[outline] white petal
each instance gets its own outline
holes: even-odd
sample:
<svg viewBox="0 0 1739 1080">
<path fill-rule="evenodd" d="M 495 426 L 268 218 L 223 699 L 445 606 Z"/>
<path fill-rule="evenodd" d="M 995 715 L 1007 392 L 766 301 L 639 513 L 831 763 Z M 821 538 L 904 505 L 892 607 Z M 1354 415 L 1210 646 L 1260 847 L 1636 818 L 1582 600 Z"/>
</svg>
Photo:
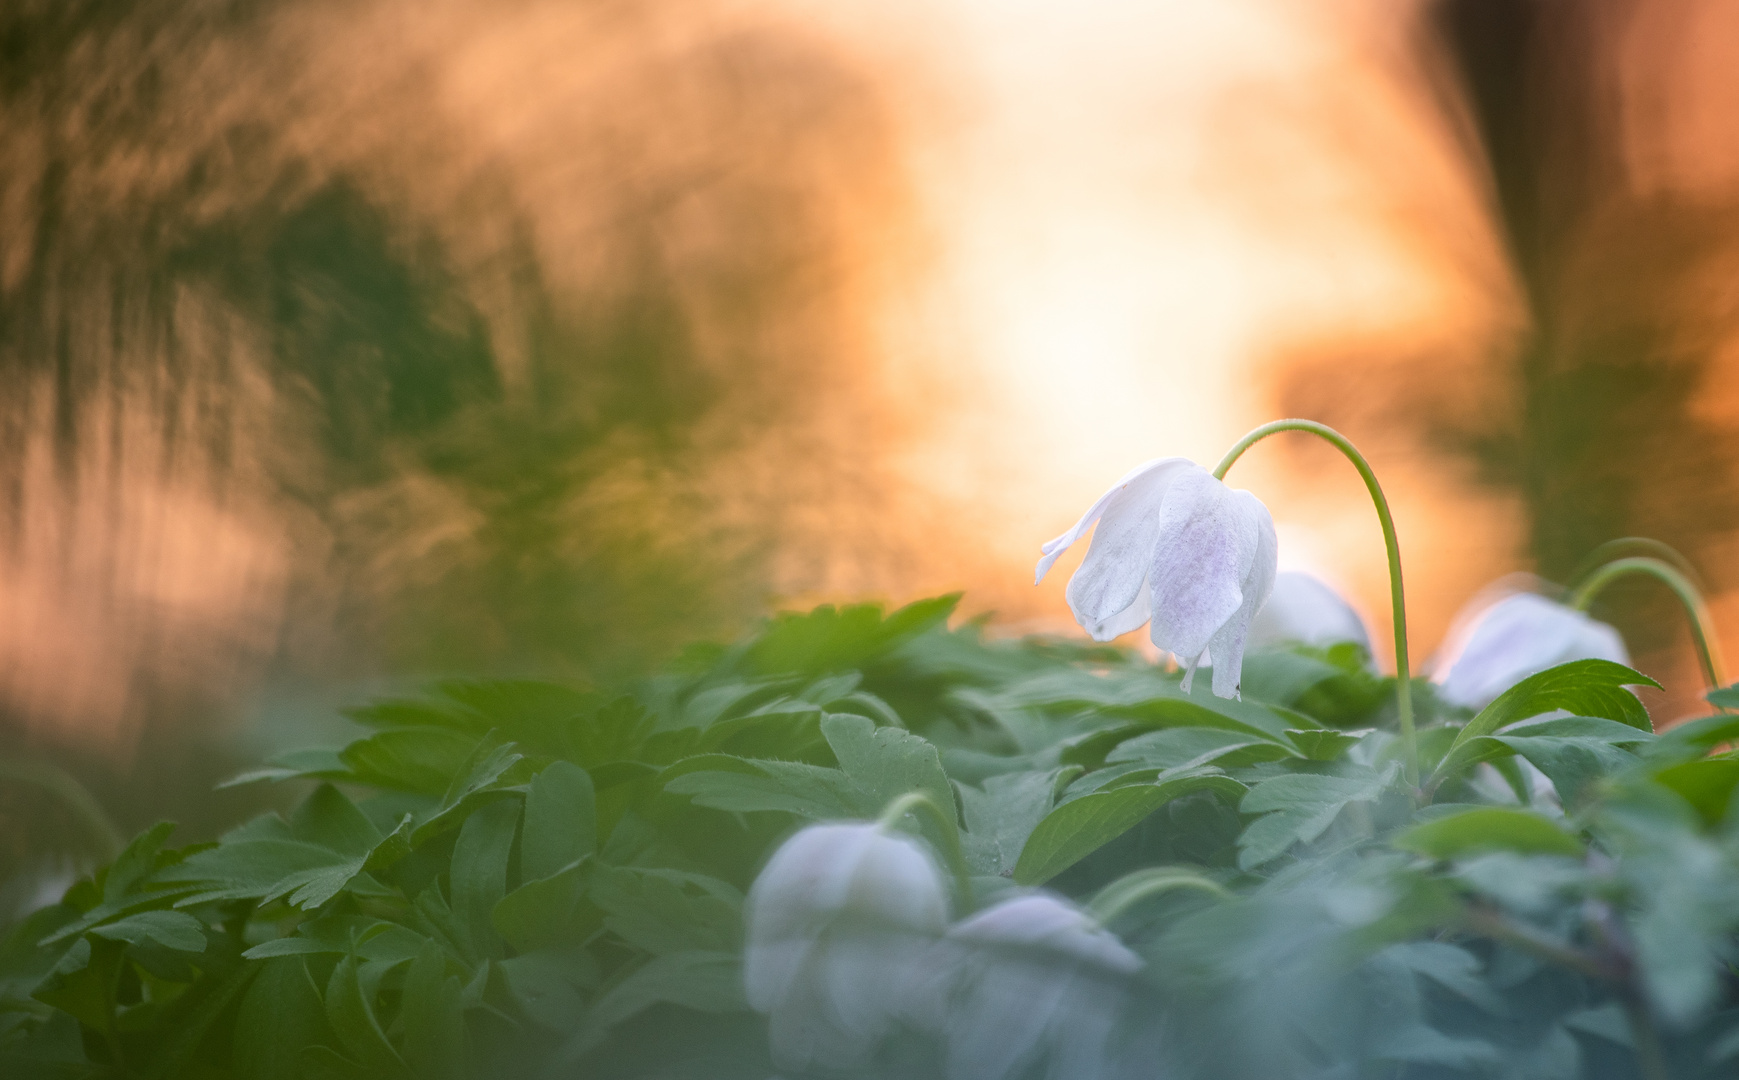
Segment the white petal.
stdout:
<svg viewBox="0 0 1739 1080">
<path fill-rule="evenodd" d="M 1127 500 L 1116 499 L 1120 495 L 1133 494 L 1139 498 L 1140 494 L 1156 487 L 1162 492 L 1170 477 L 1180 466 L 1193 465 L 1188 459 L 1173 457 L 1151 460 L 1135 467 L 1102 495 L 1071 529 L 1041 546 L 1042 557 L 1036 567 L 1035 584 L 1043 580 L 1052 564 L 1069 547 L 1083 536 L 1111 507 L 1115 499 L 1120 504 Z"/>
<path fill-rule="evenodd" d="M 1077 620 L 1095 641 L 1109 641 L 1138 628 L 1149 621 L 1151 612 L 1151 591 L 1145 576 L 1137 587 L 1134 600 L 1128 607 L 1102 621 L 1090 622 L 1084 620 L 1080 612 L 1076 612 Z"/>
<path fill-rule="evenodd" d="M 1152 606 L 1151 636 L 1155 645 L 1193 663 L 1198 661 L 1219 628 L 1240 609 L 1244 601 L 1242 583 L 1249 574 L 1259 546 L 1259 530 L 1246 505 L 1219 481 L 1200 468 L 1182 475 L 1169 487 L 1160 513 L 1149 574 Z"/>
<path fill-rule="evenodd" d="M 1263 648 L 1293 642 L 1321 648 L 1349 640 L 1371 649 L 1369 632 L 1361 616 L 1343 596 L 1325 582 L 1311 574 L 1285 570 L 1277 575 L 1272 593 L 1252 622 L 1248 643 L 1251 648 Z"/>
<path fill-rule="evenodd" d="M 1213 658 L 1213 694 L 1222 697 L 1239 697 L 1242 663 L 1249 626 L 1255 614 L 1267 600 L 1274 586 L 1278 553 L 1277 537 L 1269 511 L 1257 498 L 1244 490 L 1231 493 L 1256 531 L 1257 545 L 1255 556 L 1241 584 L 1242 604 L 1211 638 L 1209 648 Z"/>
</svg>

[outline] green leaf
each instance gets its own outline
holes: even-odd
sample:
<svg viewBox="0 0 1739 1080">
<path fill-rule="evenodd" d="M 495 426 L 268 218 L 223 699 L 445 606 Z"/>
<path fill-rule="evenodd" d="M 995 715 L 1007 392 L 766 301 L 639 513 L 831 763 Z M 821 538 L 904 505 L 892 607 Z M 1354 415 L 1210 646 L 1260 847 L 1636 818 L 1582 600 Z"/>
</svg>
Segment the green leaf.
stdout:
<svg viewBox="0 0 1739 1080">
<path fill-rule="evenodd" d="M 656 955 L 683 952 L 732 952 L 740 947 L 743 921 L 741 896 L 731 885 L 708 876 L 669 870 L 599 867 L 588 891 L 591 899 L 606 915 L 604 926 L 634 947 Z"/>
<path fill-rule="evenodd" d="M 350 744 L 339 755 L 356 782 L 389 789 L 410 791 L 439 796 L 446 792 L 457 777 L 462 775 L 478 741 L 475 736 L 440 727 L 387 729 Z"/>
<path fill-rule="evenodd" d="M 330 915 L 301 922 L 293 935 L 264 942 L 243 953 L 245 959 L 262 959 L 280 956 L 328 954 L 339 955 L 355 954 L 361 960 L 395 963 L 410 959 L 417 955 L 426 939 L 404 926 L 371 917 L 352 915 Z"/>
<path fill-rule="evenodd" d="M 944 814 L 954 815 L 953 790 L 942 767 L 939 754 L 930 742 L 899 728 L 877 727 L 871 719 L 853 714 L 830 714 L 821 721 L 822 730 L 844 771 L 878 808 L 911 791 L 927 795 Z"/>
<path fill-rule="evenodd" d="M 1583 802 L 1596 780 L 1621 772 L 1636 763 L 1636 757 L 1600 738 L 1539 736 L 1535 737 L 1500 735 L 1488 737 L 1491 742 L 1499 744 L 1524 757 L 1538 768 L 1551 780 L 1566 808 L 1575 808 Z"/>
<path fill-rule="evenodd" d="M 157 867 L 162 846 L 176 826 L 171 822 L 158 822 L 131 841 L 102 876 L 102 902 L 107 905 L 116 905 L 126 899 Z"/>
<path fill-rule="evenodd" d="M 156 879 L 163 883 L 192 885 L 195 891 L 176 901 L 178 908 L 217 901 L 251 899 L 264 903 L 284 896 L 295 906 L 316 907 L 332 897 L 361 871 L 367 856 L 347 857 L 326 847 L 300 841 L 278 840 L 252 840 L 225 844 L 195 853 L 183 862 L 159 872 Z"/>
<path fill-rule="evenodd" d="M 371 1074 L 382 1077 L 407 1075 L 404 1063 L 384 1032 L 375 1014 L 372 1001 L 373 992 L 364 988 L 359 972 L 357 960 L 353 955 L 340 959 L 329 980 L 325 996 L 326 1020 L 343 1047 Z"/>
<path fill-rule="evenodd" d="M 425 941 L 406 973 L 399 1014 L 403 1035 L 403 1056 L 413 1075 L 420 1080 L 458 1080 L 466 1074 L 466 1032 L 461 1001 L 462 985 L 458 977 L 447 974 L 446 954 L 434 941 Z"/>
<path fill-rule="evenodd" d="M 1415 825 L 1396 837 L 1393 842 L 1396 847 L 1439 859 L 1451 859 L 1466 855 L 1495 851 L 1580 857 L 1583 853 L 1582 843 L 1551 819 L 1530 810 L 1504 807 L 1476 807 Z"/>
<path fill-rule="evenodd" d="M 1326 761 L 1338 759 L 1361 741 L 1362 736 L 1329 729 L 1288 730 L 1286 734 L 1305 756 L 1312 760 Z"/>
<path fill-rule="evenodd" d="M 492 911 L 491 922 L 497 932 L 518 952 L 584 943 L 601 925 L 602 915 L 590 904 L 580 904 L 586 887 L 587 856 L 552 875 L 526 883 L 502 898 Z"/>
<path fill-rule="evenodd" d="M 1470 762 L 1460 749 L 1473 739 L 1494 733 L 1508 725 L 1549 711 L 1564 710 L 1579 716 L 1609 719 L 1649 733 L 1653 729 L 1646 710 L 1626 685 L 1645 685 L 1660 689 L 1657 682 L 1623 665 L 1604 660 L 1586 659 L 1559 665 L 1523 679 L 1499 696 L 1463 727 L 1441 764 L 1425 786 L 1430 791 Z"/>
<path fill-rule="evenodd" d="M 138 913 L 94 928 L 90 932 L 99 936 L 138 945 L 153 942 L 172 950 L 196 953 L 206 951 L 207 941 L 204 924 L 192 916 L 183 912 L 166 910 L 156 910 Z"/>
<path fill-rule="evenodd" d="M 597 986 L 598 976 L 595 963 L 584 949 L 573 949 L 559 952 L 543 951 L 503 960 L 497 965 L 511 991 L 518 1000 L 525 1015 L 544 1028 L 558 1032 L 572 1032 L 581 1026 L 587 1009 L 587 992 Z"/>
<path fill-rule="evenodd" d="M 266 766 L 239 774 L 217 785 L 220 790 L 264 780 L 273 781 L 300 778 L 343 780 L 352 778 L 351 769 L 341 760 L 339 749 L 327 747 L 292 749 L 269 758 Z"/>
<path fill-rule="evenodd" d="M 322 783 L 293 813 L 288 823 L 293 839 L 323 846 L 345 855 L 365 855 L 384 839 L 379 830 L 350 800 L 329 783 Z"/>
<path fill-rule="evenodd" d="M 1106 763 L 1138 762 L 1150 767 L 1165 769 L 1212 763 L 1229 768 L 1296 756 L 1294 751 L 1268 739 L 1255 737 L 1243 731 L 1225 728 L 1176 727 L 1149 732 L 1123 741 L 1105 756 Z"/>
<path fill-rule="evenodd" d="M 1133 785 L 1090 794 L 1058 806 L 1039 823 L 1027 841 L 1014 868 L 1014 881 L 1024 885 L 1040 885 L 1133 827 L 1164 803 L 1197 790 L 1212 790 L 1233 799 L 1246 791 L 1245 787 L 1213 767 L 1203 767 L 1171 775 L 1161 773 L 1154 783 Z"/>
<path fill-rule="evenodd" d="M 1718 708 L 1739 708 L 1739 683 L 1710 691 L 1705 696 L 1705 700 Z"/>
<path fill-rule="evenodd" d="M 945 623 L 961 597 L 958 593 L 912 603 L 883 619 L 880 605 L 862 604 L 837 609 L 826 604 L 806 614 L 786 613 L 773 617 L 743 658 L 747 668 L 765 673 L 801 672 L 815 674 L 859 668 L 920 634 Z"/>
<path fill-rule="evenodd" d="M 755 771 L 749 772 L 707 770 L 678 775 L 665 785 L 665 791 L 690 796 L 697 805 L 734 812 L 783 811 L 814 820 L 824 820 L 873 816 L 881 807 L 871 804 L 859 787 L 841 770 L 793 762 L 743 762 Z"/>
<path fill-rule="evenodd" d="M 302 1080 L 299 1056 L 304 1047 L 323 1044 L 331 1038 L 320 994 L 300 956 L 265 960 L 243 999 L 235 1024 L 233 1046 L 237 1072 L 250 1080 Z"/>
<path fill-rule="evenodd" d="M 1396 763 L 1379 773 L 1367 769 L 1364 775 L 1350 777 L 1307 774 L 1287 774 L 1263 781 L 1250 789 L 1238 807 L 1245 814 L 1265 814 L 1247 827 L 1239 838 L 1239 867 L 1247 870 L 1277 858 L 1296 842 L 1310 842 L 1323 834 L 1348 804 L 1375 800 L 1392 785 L 1400 769 Z"/>
<path fill-rule="evenodd" d="M 614 1026 L 658 1002 L 668 1002 L 701 1012 L 733 1012 L 746 1010 L 742 989 L 741 961 L 737 953 L 688 952 L 655 957 L 620 981 L 597 1001 L 588 1020 L 602 1027 Z"/>
<path fill-rule="evenodd" d="M 1706 823 L 1712 826 L 1721 823 L 1726 817 L 1733 802 L 1735 788 L 1739 786 L 1739 759 L 1723 758 L 1685 762 L 1657 770 L 1653 775 L 1654 781 L 1677 794 L 1692 806 Z"/>
<path fill-rule="evenodd" d="M 127 942 L 87 938 L 76 942 L 31 996 L 37 1000 L 71 1015 L 84 1025 L 96 1031 L 112 1030 L 118 988 L 128 946 Z"/>
<path fill-rule="evenodd" d="M 515 800 L 498 800 L 485 805 L 472 814 L 461 828 L 453 853 L 450 872 L 451 907 L 455 923 L 472 957 L 477 960 L 501 955 L 499 938 L 492 923 L 493 910 L 505 895 L 508 864 L 521 809 Z"/>
<path fill-rule="evenodd" d="M 558 761 L 545 768 L 530 784 L 526 798 L 524 824 L 521 839 L 521 875 L 528 880 L 545 878 L 597 851 L 597 831 L 594 789 L 590 775 L 583 769 L 569 762 Z"/>
<path fill-rule="evenodd" d="M 965 845 L 973 870 L 979 873 L 1000 875 L 1012 873 L 1032 832 L 1052 809 L 1059 780 L 1076 770 L 1054 770 L 1017 772 L 986 777 L 981 788 L 961 786 L 959 791 L 969 834 Z"/>
</svg>

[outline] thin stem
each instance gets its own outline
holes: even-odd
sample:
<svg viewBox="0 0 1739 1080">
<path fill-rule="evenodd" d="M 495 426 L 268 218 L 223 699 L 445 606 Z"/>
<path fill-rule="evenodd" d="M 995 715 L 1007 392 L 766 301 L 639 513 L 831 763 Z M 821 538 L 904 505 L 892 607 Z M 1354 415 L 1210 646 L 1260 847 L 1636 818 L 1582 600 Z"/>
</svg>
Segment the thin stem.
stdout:
<svg viewBox="0 0 1739 1080">
<path fill-rule="evenodd" d="M 93 842 L 100 860 L 105 862 L 114 859 L 124 847 L 124 839 L 90 791 L 75 778 L 64 770 L 46 763 L 0 760 L 0 778 L 31 784 L 49 792 L 72 812 Z"/>
<path fill-rule="evenodd" d="M 893 829 L 909 813 L 922 811 L 937 828 L 943 841 L 944 855 L 956 879 L 962 901 L 971 905 L 970 875 L 960 843 L 958 825 L 950 814 L 945 813 L 927 793 L 912 791 L 897 797 L 890 802 L 879 817 L 877 823 L 883 830 Z"/>
<path fill-rule="evenodd" d="M 1262 425 L 1241 438 L 1227 453 L 1212 473 L 1221 480 L 1242 454 L 1258 441 L 1283 431 L 1301 431 L 1316 435 L 1334 445 L 1355 467 L 1364 481 L 1376 510 L 1384 537 L 1390 578 L 1397 685 L 1397 709 L 1407 780 L 1412 786 L 1418 783 L 1418 757 L 1411 698 L 1411 682 L 1402 573 L 1398 541 L 1388 502 L 1369 463 L 1350 441 L 1330 427 L 1314 421 L 1299 419 L 1283 419 Z"/>
<path fill-rule="evenodd" d="M 1153 896 L 1180 889 L 1199 890 L 1222 900 L 1235 898 L 1233 894 L 1216 881 L 1195 872 L 1176 868 L 1163 867 L 1136 872 L 1105 887 L 1091 902 L 1090 910 L 1096 920 L 1104 927 L 1140 902 Z"/>
<path fill-rule="evenodd" d="M 1706 681 L 1712 690 L 1725 686 L 1724 665 L 1710 614 L 1699 590 L 1686 574 L 1665 560 L 1653 557 L 1639 556 L 1616 559 L 1595 569 L 1573 588 L 1569 601 L 1570 607 L 1586 612 L 1599 593 L 1614 580 L 1629 574 L 1640 574 L 1653 577 L 1667 585 L 1677 597 L 1687 614 L 1691 634 Z"/>
</svg>

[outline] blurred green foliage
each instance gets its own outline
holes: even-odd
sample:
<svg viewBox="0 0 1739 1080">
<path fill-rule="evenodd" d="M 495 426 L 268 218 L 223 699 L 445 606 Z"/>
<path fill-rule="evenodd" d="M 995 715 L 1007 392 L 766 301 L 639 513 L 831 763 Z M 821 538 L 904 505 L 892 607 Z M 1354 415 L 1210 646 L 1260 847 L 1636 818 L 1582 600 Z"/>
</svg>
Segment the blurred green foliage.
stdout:
<svg viewBox="0 0 1739 1080">
<path fill-rule="evenodd" d="M 622 692 L 544 682 L 459 680 L 349 710 L 366 732 L 346 746 L 289 751 L 232 782 L 293 784 L 306 793 L 292 812 L 263 814 L 210 843 L 175 848 L 169 823 L 145 831 L 111 864 L 14 928 L 0 956 L 0 1066 L 8 1077 L 769 1076 L 765 1024 L 742 1000 L 743 896 L 774 846 L 805 821 L 875 818 L 891 800 L 916 790 L 956 812 L 916 827 L 939 850 L 960 850 L 970 873 L 955 901 L 957 916 L 1039 885 L 1111 914 L 1111 928 L 1148 962 L 1104 1075 L 1188 1077 L 1711 1077 L 1729 1075 L 1738 1056 L 1739 824 L 1732 813 L 1739 717 L 1722 712 L 1657 735 L 1628 685 L 1647 678 L 1608 661 L 1577 661 L 1523 680 L 1477 716 L 1445 710 L 1422 692 L 1423 789 L 1408 789 L 1395 756 L 1392 685 L 1344 650 L 1263 652 L 1248 659 L 1244 701 L 1182 691 L 1177 675 L 1105 646 L 986 640 L 976 625 L 948 628 L 953 596 L 884 614 L 870 605 L 779 616 L 737 645 L 698 647 Z M 914 1077 L 941 1066 L 916 1036 L 868 1073 Z M 1166 874 L 1212 885 L 1127 899 Z"/>
</svg>

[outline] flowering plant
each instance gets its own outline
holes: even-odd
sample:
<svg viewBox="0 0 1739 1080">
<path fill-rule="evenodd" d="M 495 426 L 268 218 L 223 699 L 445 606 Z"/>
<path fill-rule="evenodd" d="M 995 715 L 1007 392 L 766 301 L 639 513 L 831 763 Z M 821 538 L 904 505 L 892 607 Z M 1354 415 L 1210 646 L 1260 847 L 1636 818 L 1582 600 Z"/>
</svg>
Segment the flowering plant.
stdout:
<svg viewBox="0 0 1739 1080">
<path fill-rule="evenodd" d="M 1153 631 L 1186 659 L 1215 666 L 1212 688 L 1106 644 L 1057 639 L 989 640 L 975 622 L 950 628 L 951 596 L 884 613 L 871 605 L 776 616 L 738 646 L 692 651 L 670 669 L 607 691 L 534 682 L 460 681 L 350 711 L 362 730 L 347 746 L 290 752 L 235 782 L 284 784 L 295 808 L 243 823 L 214 842 L 173 846 L 173 825 L 150 828 L 109 865 L 13 928 L 0 951 L 0 1075 L 11 1077 L 931 1077 L 966 1080 L 1030 1077 L 1726 1077 L 1739 1061 L 1739 820 L 1730 809 L 1739 786 L 1739 687 L 1711 690 L 1709 715 L 1660 731 L 1632 689 L 1653 680 L 1607 657 L 1516 667 L 1482 704 L 1461 702 L 1410 676 L 1393 524 L 1378 501 L 1396 579 L 1397 675 L 1379 674 L 1360 643 L 1270 641 L 1240 658 L 1229 625 L 1269 586 L 1267 517 L 1204 470 L 1159 463 L 1127 482 L 1168 486 L 1164 497 L 1102 502 L 1095 550 L 1131 552 L 1129 565 L 1100 567 L 1069 599 L 1096 637 L 1192 596 L 1214 599 Z M 1573 608 L 1617 572 L 1651 573 L 1701 609 L 1682 574 L 1619 559 L 1571 590 Z M 1707 672 L 1720 682 L 1713 636 L 1697 622 Z"/>
</svg>

